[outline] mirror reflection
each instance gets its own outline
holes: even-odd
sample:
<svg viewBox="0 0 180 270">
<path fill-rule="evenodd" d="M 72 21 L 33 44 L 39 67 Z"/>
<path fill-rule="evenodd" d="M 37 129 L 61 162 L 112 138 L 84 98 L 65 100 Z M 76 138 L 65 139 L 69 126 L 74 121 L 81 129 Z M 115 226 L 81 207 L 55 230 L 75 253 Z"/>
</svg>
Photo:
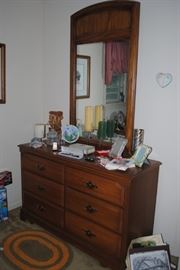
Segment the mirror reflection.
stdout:
<svg viewBox="0 0 180 270">
<path fill-rule="evenodd" d="M 78 127 L 79 125 L 81 132 L 81 136 L 94 136 L 101 139 L 110 139 L 118 134 L 125 136 L 127 105 L 127 82 L 128 70 L 129 48 L 129 41 L 115 41 L 105 43 L 101 42 L 97 43 L 82 44 L 77 46 L 76 86 L 76 122 Z M 106 132 L 101 131 L 103 123 L 101 122 L 105 122 Z"/>
</svg>

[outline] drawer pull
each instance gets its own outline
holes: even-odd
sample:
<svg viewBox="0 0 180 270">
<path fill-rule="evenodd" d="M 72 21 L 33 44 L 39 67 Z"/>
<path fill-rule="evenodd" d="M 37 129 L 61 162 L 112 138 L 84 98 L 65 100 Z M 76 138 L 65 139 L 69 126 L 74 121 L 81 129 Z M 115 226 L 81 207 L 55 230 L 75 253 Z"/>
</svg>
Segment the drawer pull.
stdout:
<svg viewBox="0 0 180 270">
<path fill-rule="evenodd" d="M 37 186 L 38 191 L 44 191 L 45 190 L 44 187 L 43 187 L 39 185 L 38 188 Z"/>
<path fill-rule="evenodd" d="M 45 208 L 44 206 L 39 206 L 39 210 L 42 212 L 44 212 Z"/>
<path fill-rule="evenodd" d="M 45 207 L 43 205 L 39 205 L 38 203 L 37 208 L 40 212 L 44 212 L 45 211 Z"/>
<path fill-rule="evenodd" d="M 98 187 L 90 181 L 89 181 L 85 183 L 85 186 L 90 189 L 94 189 Z"/>
<path fill-rule="evenodd" d="M 40 171 L 44 171 L 45 169 L 44 165 L 38 163 L 37 165 L 37 169 Z"/>
<path fill-rule="evenodd" d="M 97 236 L 95 234 L 90 231 L 92 230 L 86 229 L 84 231 L 86 236 L 90 237 L 88 238 L 95 237 Z"/>
<path fill-rule="evenodd" d="M 87 205 L 85 208 L 87 212 L 92 213 L 96 212 L 98 210 L 90 205 Z"/>
</svg>

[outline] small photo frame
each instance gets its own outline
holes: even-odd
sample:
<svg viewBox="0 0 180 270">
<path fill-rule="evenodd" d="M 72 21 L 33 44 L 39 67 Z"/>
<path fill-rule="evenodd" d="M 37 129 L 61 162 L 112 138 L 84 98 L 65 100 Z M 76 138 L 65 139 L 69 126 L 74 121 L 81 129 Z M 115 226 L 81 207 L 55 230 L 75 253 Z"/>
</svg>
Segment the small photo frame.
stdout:
<svg viewBox="0 0 180 270">
<path fill-rule="evenodd" d="M 132 159 L 133 159 L 136 166 L 141 167 L 142 167 L 142 166 L 144 162 L 152 151 L 152 147 L 142 144 L 138 146 L 133 156 L 132 155 Z"/>
<path fill-rule="evenodd" d="M 78 55 L 77 56 L 76 76 L 76 97 L 77 99 L 88 98 L 90 97 L 90 56 Z"/>
<path fill-rule="evenodd" d="M 163 245 L 159 246 L 144 248 L 137 248 L 130 250 L 130 260 L 131 270 L 147 270 L 154 269 L 171 270 L 170 255 L 169 250 L 169 246 L 167 245 Z"/>
</svg>

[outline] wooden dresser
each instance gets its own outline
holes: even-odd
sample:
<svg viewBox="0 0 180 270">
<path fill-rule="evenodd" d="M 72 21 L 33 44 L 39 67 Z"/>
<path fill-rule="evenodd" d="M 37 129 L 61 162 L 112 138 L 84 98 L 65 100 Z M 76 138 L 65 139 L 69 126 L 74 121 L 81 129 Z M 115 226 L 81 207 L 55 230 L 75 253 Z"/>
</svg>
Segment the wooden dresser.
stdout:
<svg viewBox="0 0 180 270">
<path fill-rule="evenodd" d="M 19 146 L 21 154 L 22 184 L 22 200 L 21 217 L 23 220 L 28 219 L 34 221 L 55 233 L 59 236 L 99 259 L 101 263 L 115 269 L 124 269 L 124 264 L 127 250 L 130 240 L 140 236 L 152 234 L 157 191 L 158 177 L 160 162 L 150 160 L 149 165 L 144 165 L 143 168 L 135 168 L 129 169 L 125 172 L 117 171 L 109 171 L 105 169 L 96 162 L 90 162 L 83 160 L 77 160 L 60 156 L 50 150 L 46 147 L 39 149 L 33 149 L 27 144 Z"/>
</svg>

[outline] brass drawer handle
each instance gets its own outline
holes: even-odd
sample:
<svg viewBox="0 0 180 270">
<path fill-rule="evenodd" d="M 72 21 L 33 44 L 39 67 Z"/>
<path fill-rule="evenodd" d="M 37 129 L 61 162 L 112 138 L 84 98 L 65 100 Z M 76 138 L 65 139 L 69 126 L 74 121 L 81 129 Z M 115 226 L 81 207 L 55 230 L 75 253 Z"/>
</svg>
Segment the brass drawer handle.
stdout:
<svg viewBox="0 0 180 270">
<path fill-rule="evenodd" d="M 37 208 L 40 212 L 44 212 L 46 210 L 44 206 L 42 205 L 37 204 Z"/>
<path fill-rule="evenodd" d="M 85 186 L 90 189 L 94 189 L 98 187 L 90 181 L 89 181 L 85 183 Z"/>
<path fill-rule="evenodd" d="M 44 171 L 45 170 L 45 166 L 42 164 L 38 163 L 37 165 L 37 169 L 40 171 Z"/>
<path fill-rule="evenodd" d="M 95 234 L 90 231 L 92 230 L 86 229 L 85 228 L 84 232 L 87 237 L 91 238 L 92 237 L 96 237 L 96 235 Z"/>
<path fill-rule="evenodd" d="M 39 185 L 38 185 L 37 189 L 39 190 L 37 191 L 44 191 L 45 189 L 45 188 Z"/>
<path fill-rule="evenodd" d="M 43 212 L 45 211 L 45 207 L 41 205 L 40 204 L 39 209 L 42 213 Z"/>
<path fill-rule="evenodd" d="M 93 213 L 97 211 L 98 210 L 90 205 L 87 205 L 85 208 L 86 211 L 90 213 Z"/>
</svg>

